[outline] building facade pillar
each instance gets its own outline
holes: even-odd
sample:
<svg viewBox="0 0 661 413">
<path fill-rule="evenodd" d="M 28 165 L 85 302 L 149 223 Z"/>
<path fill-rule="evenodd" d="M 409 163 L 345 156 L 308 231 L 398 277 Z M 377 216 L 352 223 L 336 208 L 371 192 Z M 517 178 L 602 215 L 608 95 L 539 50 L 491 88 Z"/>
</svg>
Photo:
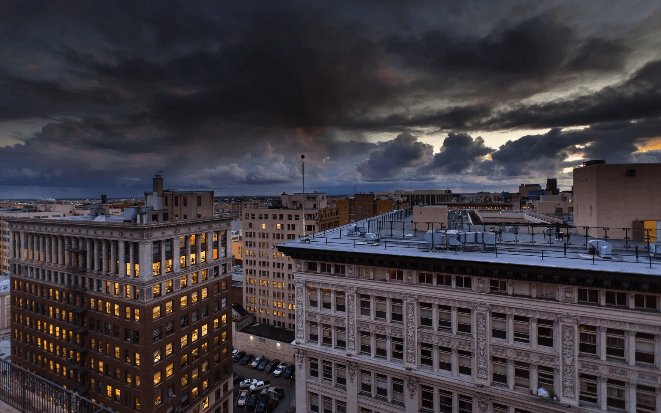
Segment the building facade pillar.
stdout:
<svg viewBox="0 0 661 413">
<path fill-rule="evenodd" d="M 58 241 L 57 239 L 58 247 L 58 264 L 61 265 L 65 265 L 66 260 L 65 259 L 65 241 L 64 236 L 58 236 Z"/>
<path fill-rule="evenodd" d="M 93 256 L 93 239 L 89 238 L 86 238 L 86 269 L 89 271 L 93 270 L 94 261 Z"/>
<path fill-rule="evenodd" d="M 108 241 L 106 240 L 101 240 L 101 270 L 103 274 L 107 274 L 108 272 Z"/>
<path fill-rule="evenodd" d="M 120 240 L 118 243 L 117 247 L 118 251 L 118 258 L 119 264 L 118 274 L 122 276 L 127 276 L 126 268 L 125 255 L 126 255 L 125 248 L 125 241 Z"/>
<path fill-rule="evenodd" d="M 418 393 L 419 391 L 419 384 L 416 378 L 411 376 L 407 376 L 405 380 L 406 386 L 404 400 L 405 409 L 406 413 L 418 413 L 419 397 Z M 359 375 L 356 379 L 360 379 Z"/>
<path fill-rule="evenodd" d="M 574 320 L 567 318 L 559 320 L 560 342 L 560 388 L 559 401 L 575 406 L 578 405 L 579 386 L 578 369 L 578 327 Z"/>
<path fill-rule="evenodd" d="M 195 241 L 195 258 L 196 264 L 200 264 L 201 262 L 201 235 L 203 234 L 199 233 L 201 234 L 196 234 Z"/>
<path fill-rule="evenodd" d="M 52 248 L 51 244 L 52 242 L 51 235 L 45 235 L 45 262 L 47 263 L 51 263 L 52 255 Z"/>
<path fill-rule="evenodd" d="M 27 260 L 32 260 L 33 258 L 33 234 L 29 233 L 28 232 L 26 236 L 27 240 L 26 246 L 27 256 Z"/>
<path fill-rule="evenodd" d="M 491 365 L 489 351 L 489 341 L 491 328 L 490 325 L 490 315 L 488 307 L 480 306 L 475 306 L 473 319 L 476 332 L 475 335 L 475 351 L 474 355 L 475 375 L 475 382 L 486 386 L 490 386 L 491 380 L 490 367 Z"/>
<path fill-rule="evenodd" d="M 417 310 L 418 303 L 416 297 L 409 296 L 404 298 L 404 354 L 404 366 L 415 370 L 418 368 L 417 351 Z"/>
<path fill-rule="evenodd" d="M 190 237 L 188 235 L 184 237 L 184 245 L 185 259 L 186 267 L 190 267 L 191 263 L 190 256 L 191 252 Z"/>
<path fill-rule="evenodd" d="M 72 245 L 72 241 L 70 237 L 66 236 L 64 240 L 64 248 L 65 252 L 64 257 L 64 264 L 67 266 L 71 265 L 71 252 L 70 250 Z"/>
<path fill-rule="evenodd" d="M 206 247 L 206 256 L 207 262 L 213 261 L 214 257 L 213 256 L 213 247 L 214 243 L 213 240 L 213 236 L 214 232 L 210 231 L 206 233 L 207 240 Z"/>
<path fill-rule="evenodd" d="M 305 350 L 295 349 L 294 352 L 294 361 L 296 364 L 296 372 L 295 370 L 296 378 L 296 407 L 297 411 L 308 411 L 309 408 L 308 403 L 307 378 L 307 374 L 309 362 Z"/>
<path fill-rule="evenodd" d="M 130 242 L 129 245 L 129 260 L 130 266 L 128 275 L 132 278 L 135 277 L 135 249 L 136 247 L 135 242 Z"/>
<path fill-rule="evenodd" d="M 116 275 L 118 274 L 118 258 L 117 245 L 118 241 L 111 240 L 110 243 L 111 268 L 110 270 L 111 274 Z"/>
<path fill-rule="evenodd" d="M 138 244 L 139 250 L 139 273 L 138 275 L 140 279 L 151 279 L 153 276 L 152 259 L 153 261 L 152 246 L 151 241 L 147 241 Z"/>
<path fill-rule="evenodd" d="M 180 261 L 181 252 L 180 245 L 180 237 L 176 237 L 172 239 L 173 259 L 173 272 L 177 273 L 181 270 Z"/>
<path fill-rule="evenodd" d="M 160 271 L 161 275 L 165 275 L 165 270 L 166 254 L 165 252 L 166 240 L 161 240 L 159 241 L 160 245 Z"/>
</svg>

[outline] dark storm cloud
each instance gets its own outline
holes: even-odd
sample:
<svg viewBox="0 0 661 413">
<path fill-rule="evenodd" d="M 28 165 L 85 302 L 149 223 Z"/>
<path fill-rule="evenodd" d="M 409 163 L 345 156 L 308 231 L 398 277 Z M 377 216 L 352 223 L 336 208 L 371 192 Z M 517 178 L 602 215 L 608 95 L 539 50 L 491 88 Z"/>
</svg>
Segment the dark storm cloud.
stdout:
<svg viewBox="0 0 661 413">
<path fill-rule="evenodd" d="M 403 169 L 410 167 L 419 165 L 433 155 L 433 146 L 422 142 L 418 142 L 417 138 L 408 133 L 399 134 L 394 140 L 379 144 L 377 148 L 371 151 L 368 158 L 357 166 L 357 170 L 365 180 L 382 180 L 391 179 L 398 176 Z"/>
<path fill-rule="evenodd" d="M 361 180 L 428 180 L 439 174 L 511 175 L 529 171 L 531 161 L 559 166 L 553 159 L 572 153 L 581 142 L 592 142 L 578 152 L 605 158 L 629 159 L 642 137 L 628 139 L 621 136 L 632 118 L 642 123 L 660 116 L 660 62 L 651 62 L 631 74 L 631 56 L 654 56 L 640 48 L 659 30 L 648 22 L 629 31 L 651 7 L 637 5 L 625 13 L 590 14 L 591 6 L 586 4 L 574 18 L 569 5 L 533 5 L 514 2 L 449 3 L 357 2 L 350 4 L 327 2 L 219 2 L 169 0 L 162 2 L 102 1 L 30 2 L 11 0 L 0 5 L 0 88 L 0 121 L 33 118 L 54 120 L 22 145 L 0 148 L 0 180 L 49 178 L 62 184 L 97 185 L 101 182 L 147 183 L 153 170 L 166 169 L 178 185 L 263 185 L 267 190 L 300 180 L 300 154 L 305 153 L 312 182 L 352 183 Z M 544 138 L 525 137 L 494 152 L 481 138 L 471 138 L 464 131 L 557 127 Z M 602 80 L 602 75 L 611 85 L 578 97 L 566 93 L 557 98 L 523 100 L 548 91 L 577 88 Z M 574 137 L 561 128 L 573 125 L 592 125 L 616 121 L 623 125 L 619 132 L 593 126 L 591 139 Z M 425 134 L 449 133 L 441 151 L 434 155 Z M 375 135 L 389 138 L 379 144 L 368 138 Z M 618 30 L 599 31 L 600 23 Z M 493 151 L 493 161 L 481 161 Z"/>
<path fill-rule="evenodd" d="M 642 119 L 651 119 L 661 116 L 661 60 L 656 60 L 648 63 L 638 70 L 627 80 L 614 86 L 606 87 L 593 94 L 589 94 L 570 99 L 564 99 L 541 104 L 527 105 L 518 105 L 515 109 L 496 114 L 491 118 L 478 122 L 481 127 L 497 130 L 520 127 L 525 128 L 538 128 L 586 125 L 601 122 L 622 121 Z"/>
<path fill-rule="evenodd" d="M 483 157 L 493 152 L 493 149 L 486 147 L 482 138 L 478 137 L 474 139 L 467 134 L 461 133 L 451 133 L 444 139 L 443 146 L 440 152 L 434 155 L 433 160 L 427 165 L 420 169 L 420 173 L 427 175 L 431 173 L 436 174 L 458 174 L 468 169 L 474 162 L 478 161 Z"/>
<path fill-rule="evenodd" d="M 580 45 L 571 58 L 567 63 L 566 67 L 571 70 L 585 70 L 608 71 L 622 68 L 626 61 L 626 59 L 631 52 L 631 48 L 626 45 L 621 39 L 591 38 Z"/>
<path fill-rule="evenodd" d="M 565 159 L 572 155 L 578 155 L 584 159 L 604 159 L 611 163 L 620 162 L 639 162 L 645 159 L 638 159 L 637 148 L 651 138 L 658 137 L 661 129 L 661 119 L 640 122 L 622 122 L 596 125 L 582 130 L 568 130 L 564 131 L 558 128 L 553 129 L 546 134 L 528 135 L 514 141 L 509 141 L 491 154 L 491 160 L 481 163 L 475 172 L 484 175 L 519 176 L 528 174 L 536 170 L 550 172 L 566 166 L 572 166 L 576 163 L 566 163 Z"/>
<path fill-rule="evenodd" d="M 538 16 L 508 28 L 499 28 L 481 38 L 460 38 L 444 32 L 436 30 L 425 33 L 421 38 L 413 37 L 404 38 L 393 36 L 387 40 L 387 51 L 400 55 L 404 64 L 434 71 L 472 71 L 491 74 L 498 73 L 513 76 L 541 74 L 552 71 L 561 65 L 567 54 L 569 42 L 574 36 L 571 29 L 556 22 L 548 16 Z"/>
</svg>

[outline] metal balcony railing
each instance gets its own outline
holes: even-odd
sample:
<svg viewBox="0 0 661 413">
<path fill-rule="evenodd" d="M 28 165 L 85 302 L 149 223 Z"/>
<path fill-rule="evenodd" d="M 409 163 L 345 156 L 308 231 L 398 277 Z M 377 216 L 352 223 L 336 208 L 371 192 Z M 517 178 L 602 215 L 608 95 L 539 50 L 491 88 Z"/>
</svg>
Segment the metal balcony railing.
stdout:
<svg viewBox="0 0 661 413">
<path fill-rule="evenodd" d="M 72 384 L 74 392 L 58 385 L 12 363 L 4 360 L 0 360 L 0 400 L 21 412 L 30 413 L 111 413 L 112 411 L 77 394 L 88 390 L 85 386 L 79 383 Z"/>
</svg>

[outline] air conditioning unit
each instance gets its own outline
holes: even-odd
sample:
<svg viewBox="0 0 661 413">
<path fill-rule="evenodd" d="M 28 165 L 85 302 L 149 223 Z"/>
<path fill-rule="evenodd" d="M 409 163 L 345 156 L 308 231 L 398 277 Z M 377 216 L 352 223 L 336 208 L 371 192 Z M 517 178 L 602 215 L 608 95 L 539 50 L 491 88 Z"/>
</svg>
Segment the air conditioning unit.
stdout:
<svg viewBox="0 0 661 413">
<path fill-rule="evenodd" d="M 160 394 L 161 392 L 161 390 L 160 389 L 156 389 L 155 392 L 156 394 Z"/>
<path fill-rule="evenodd" d="M 171 400 L 171 398 L 166 398 L 165 401 L 167 403 L 169 403 Z"/>
<path fill-rule="evenodd" d="M 177 406 L 175 410 L 176 411 L 181 411 L 181 406 Z"/>
</svg>

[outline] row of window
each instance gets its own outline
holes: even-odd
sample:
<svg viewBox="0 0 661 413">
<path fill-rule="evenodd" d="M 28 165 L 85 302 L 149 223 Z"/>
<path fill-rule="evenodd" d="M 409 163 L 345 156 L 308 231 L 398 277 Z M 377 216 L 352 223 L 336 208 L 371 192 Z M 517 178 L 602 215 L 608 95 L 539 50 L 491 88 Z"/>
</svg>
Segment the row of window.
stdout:
<svg viewBox="0 0 661 413">
<path fill-rule="evenodd" d="M 598 377 L 593 375 L 585 374 L 580 374 L 579 377 L 580 384 L 579 401 L 583 404 L 590 406 L 598 406 L 605 410 L 625 410 L 627 405 L 628 396 L 626 383 L 622 381 L 610 379 L 600 379 L 606 382 L 605 390 L 606 390 L 605 401 L 602 395 Z M 632 406 L 631 410 L 639 413 L 649 413 L 656 412 L 656 388 L 637 384 L 635 391 L 635 408 Z M 606 406 L 602 405 L 604 401 Z"/>
<path fill-rule="evenodd" d="M 269 214 L 262 214 L 248 213 L 244 213 L 244 217 L 247 221 L 248 219 L 255 220 L 257 215 L 259 220 L 269 219 Z M 300 218 L 300 214 L 287 214 L 287 220 L 289 221 L 294 220 L 298 221 Z M 276 220 L 284 220 L 284 214 L 273 214 L 271 219 Z"/>
<path fill-rule="evenodd" d="M 600 332 L 596 326 L 583 325 L 579 325 L 579 352 L 582 354 L 596 356 L 604 360 L 614 360 L 627 361 L 631 364 L 651 366 L 655 364 L 655 335 L 647 333 L 636 332 L 634 338 L 634 360 L 629 360 L 629 341 L 624 330 L 607 328 Z"/>
<path fill-rule="evenodd" d="M 656 310 L 660 308 L 658 295 L 648 294 L 633 294 L 617 291 L 579 288 L 577 302 L 583 304 L 598 304 L 607 306 L 624 307 L 635 309 Z M 454 275 L 435 273 L 417 272 L 417 284 L 440 287 L 472 289 L 472 278 L 468 276 Z M 532 283 L 526 282 L 510 282 L 498 279 L 490 279 L 490 292 L 525 297 L 533 297 Z M 356 267 L 357 277 L 370 278 L 382 281 L 404 282 L 404 271 L 395 269 Z M 306 271 L 311 272 L 342 276 L 346 274 L 346 266 L 342 264 L 334 264 L 308 261 Z M 543 284 L 535 283 L 534 298 L 557 299 L 559 286 L 554 284 Z M 598 293 L 604 291 L 603 295 Z"/>
</svg>

